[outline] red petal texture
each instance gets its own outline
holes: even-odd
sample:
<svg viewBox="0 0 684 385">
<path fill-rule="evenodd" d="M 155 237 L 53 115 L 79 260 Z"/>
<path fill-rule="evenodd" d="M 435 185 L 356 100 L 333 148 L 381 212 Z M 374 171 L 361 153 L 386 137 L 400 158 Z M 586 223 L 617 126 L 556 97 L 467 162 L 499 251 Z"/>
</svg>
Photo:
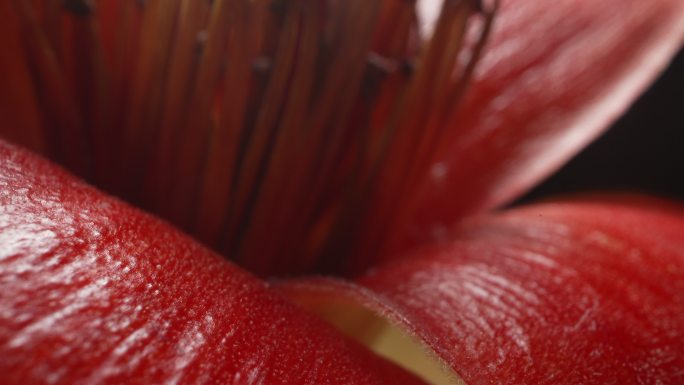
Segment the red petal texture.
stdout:
<svg viewBox="0 0 684 385">
<path fill-rule="evenodd" d="M 330 281 L 313 281 L 290 284 L 286 289 L 291 294 L 340 296 L 353 299 L 384 315 L 418 337 L 469 384 L 684 384 L 684 208 L 661 202 L 648 202 L 631 199 L 605 199 L 601 202 L 583 201 L 541 204 L 467 222 L 455 232 L 453 241 L 426 249 L 406 259 L 374 270 L 358 280 L 358 286 Z"/>
<path fill-rule="evenodd" d="M 554 1 L 502 0 L 490 39 L 474 76 L 472 86 L 460 109 L 451 118 L 451 128 L 444 139 L 431 175 L 426 176 L 421 188 L 396 224 L 388 254 L 445 234 L 444 228 L 468 214 L 499 206 L 519 196 L 537 182 L 550 174 L 604 130 L 644 89 L 665 66 L 682 43 L 684 35 L 684 0 L 564 0 Z"/>
<path fill-rule="evenodd" d="M 381 359 L 270 291 L 267 286 L 163 223 L 97 191 L 36 156 L 0 142 L 0 381 L 3 385 L 52 384 L 383 384 L 391 383 L 419 384 L 413 376 Z"/>
</svg>

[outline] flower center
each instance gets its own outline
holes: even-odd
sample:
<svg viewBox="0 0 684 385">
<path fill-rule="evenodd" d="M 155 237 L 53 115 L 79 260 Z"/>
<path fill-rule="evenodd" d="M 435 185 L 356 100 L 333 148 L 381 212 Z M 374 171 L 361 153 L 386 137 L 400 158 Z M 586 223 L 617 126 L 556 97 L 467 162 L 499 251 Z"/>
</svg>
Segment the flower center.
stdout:
<svg viewBox="0 0 684 385">
<path fill-rule="evenodd" d="M 415 187 L 428 173 L 442 133 L 454 125 L 450 119 L 461 99 L 490 29 L 496 3 L 489 8 L 473 0 L 445 0 L 435 20 L 421 21 L 414 1 L 198 0 L 94 1 L 81 0 L 32 2 L 13 0 L 22 33 L 23 57 L 29 68 L 42 130 L 32 145 L 92 182 L 167 219 L 257 273 L 276 274 L 340 270 L 352 254 L 358 261 L 380 250 L 388 232 L 407 214 Z"/>
</svg>

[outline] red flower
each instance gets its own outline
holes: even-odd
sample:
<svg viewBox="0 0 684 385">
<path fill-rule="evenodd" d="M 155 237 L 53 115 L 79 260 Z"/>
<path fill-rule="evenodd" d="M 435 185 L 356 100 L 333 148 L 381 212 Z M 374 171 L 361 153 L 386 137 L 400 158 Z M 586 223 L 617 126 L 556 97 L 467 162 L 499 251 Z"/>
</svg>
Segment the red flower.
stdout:
<svg viewBox="0 0 684 385">
<path fill-rule="evenodd" d="M 678 0 L 536 1 L 507 0 L 487 2 L 446 0 L 438 19 L 429 19 L 431 2 L 421 2 L 418 15 L 411 2 L 354 0 L 340 1 L 99 1 L 32 2 L 4 0 L 0 73 L 6 86 L 0 92 L 1 134 L 59 162 L 86 179 L 162 216 L 261 277 L 329 273 L 349 279 L 308 278 L 280 281 L 274 290 L 159 220 L 99 192 L 38 157 L 6 143 L 0 149 L 0 383 L 421 383 L 415 378 L 289 302 L 302 304 L 354 339 L 433 382 L 498 383 L 683 383 L 684 375 L 684 209 L 676 204 L 643 198 L 594 196 L 487 214 L 549 174 L 607 126 L 665 66 L 684 38 L 684 3 Z"/>
</svg>

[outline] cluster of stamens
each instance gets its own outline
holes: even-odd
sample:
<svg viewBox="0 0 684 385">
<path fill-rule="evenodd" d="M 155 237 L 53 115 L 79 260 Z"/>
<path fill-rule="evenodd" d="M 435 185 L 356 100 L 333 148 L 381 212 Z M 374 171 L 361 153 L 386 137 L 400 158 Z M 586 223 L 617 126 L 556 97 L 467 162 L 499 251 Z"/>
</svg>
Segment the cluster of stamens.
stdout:
<svg viewBox="0 0 684 385">
<path fill-rule="evenodd" d="M 473 0 L 446 0 L 428 38 L 420 28 L 414 0 L 163 0 L 37 1 L 12 0 L 22 39 L 22 52 L 28 65 L 42 129 L 32 145 L 85 178 L 165 218 L 232 258 L 262 274 L 339 269 L 342 260 L 379 250 L 388 232 L 401 220 L 413 189 L 431 168 L 433 151 L 444 131 L 455 127 L 451 118 L 464 94 L 491 25 L 496 3 L 489 6 Z"/>
</svg>

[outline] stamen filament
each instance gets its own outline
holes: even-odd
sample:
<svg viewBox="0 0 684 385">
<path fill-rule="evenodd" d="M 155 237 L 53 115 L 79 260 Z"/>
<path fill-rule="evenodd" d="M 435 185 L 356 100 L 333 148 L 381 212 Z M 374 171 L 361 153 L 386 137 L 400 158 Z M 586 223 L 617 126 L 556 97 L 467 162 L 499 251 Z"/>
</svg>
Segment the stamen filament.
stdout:
<svg viewBox="0 0 684 385">
<path fill-rule="evenodd" d="M 446 0 L 431 39 L 422 41 L 414 1 L 386 0 L 309 1 L 299 0 L 100 0 L 96 3 L 74 0 L 60 8 L 56 0 L 36 3 L 12 0 L 20 24 L 36 98 L 51 156 L 87 178 L 159 214 L 260 274 L 337 271 L 381 249 L 388 231 L 406 218 L 415 187 L 432 165 L 434 150 L 452 122 L 489 32 L 493 15 L 474 0 Z M 482 28 L 478 41 L 470 42 L 465 36 L 478 16 Z"/>
</svg>

